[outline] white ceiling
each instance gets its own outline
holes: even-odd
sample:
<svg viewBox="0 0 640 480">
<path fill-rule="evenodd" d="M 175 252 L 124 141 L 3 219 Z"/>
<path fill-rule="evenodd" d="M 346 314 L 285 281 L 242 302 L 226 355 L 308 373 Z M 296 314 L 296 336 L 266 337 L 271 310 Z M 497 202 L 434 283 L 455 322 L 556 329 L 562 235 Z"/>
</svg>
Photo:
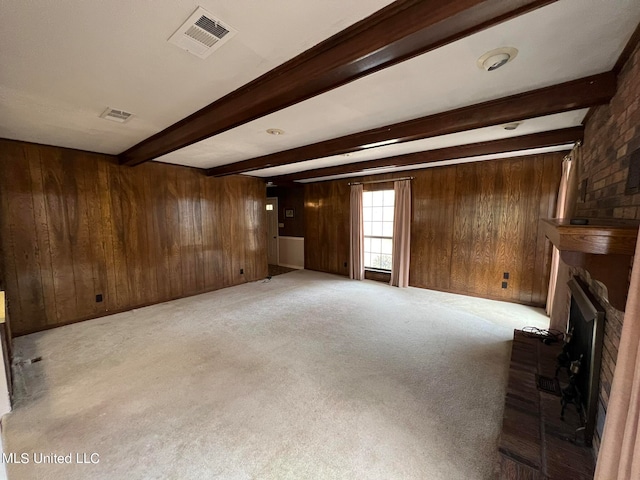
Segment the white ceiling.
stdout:
<svg viewBox="0 0 640 480">
<path fill-rule="evenodd" d="M 338 0 L 291 1 L 287 0 L 256 1 L 252 0 L 90 0 L 0 0 L 0 137 L 22 140 L 112 154 L 119 153 L 272 69 L 316 44 L 387 5 L 392 0 L 360 0 L 353 2 Z M 198 5 L 238 30 L 239 34 L 204 61 L 167 42 L 176 29 L 191 15 Z M 107 106 L 132 112 L 136 116 L 124 125 L 97 118 Z"/>
<path fill-rule="evenodd" d="M 0 137 L 116 154 L 172 124 L 388 4 L 390 0 L 359 0 L 355 3 L 336 0 L 285 1 L 219 0 L 92 1 L 2 0 L 0 10 Z M 158 161 L 204 168 L 212 167 L 550 85 L 610 70 L 640 19 L 640 2 L 625 0 L 560 0 L 560 1 L 306 101 L 162 157 Z M 584 110 L 536 119 L 527 119 L 516 132 L 506 132 L 498 126 L 413 142 L 370 149 L 347 156 L 335 156 L 250 173 L 262 177 L 314 168 L 574 126 L 583 121 Z M 199 4 L 239 31 L 238 35 L 204 61 L 174 46 L 166 41 Z M 488 50 L 508 45 L 520 49 L 517 59 L 491 74 L 477 69 L 475 60 Z M 108 106 L 126 110 L 136 115 L 124 125 L 97 118 Z M 272 137 L 265 132 L 267 128 L 283 128 L 285 135 Z"/>
</svg>

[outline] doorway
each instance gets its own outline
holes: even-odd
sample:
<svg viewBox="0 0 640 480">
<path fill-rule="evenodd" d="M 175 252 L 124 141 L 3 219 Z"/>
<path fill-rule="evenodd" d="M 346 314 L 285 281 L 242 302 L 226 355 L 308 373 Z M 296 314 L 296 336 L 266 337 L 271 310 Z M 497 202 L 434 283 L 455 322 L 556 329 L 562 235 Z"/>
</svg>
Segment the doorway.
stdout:
<svg viewBox="0 0 640 480">
<path fill-rule="evenodd" d="M 266 202 L 267 224 L 267 256 L 268 264 L 273 265 L 278 265 L 279 261 L 278 254 L 278 197 L 268 197 Z"/>
</svg>

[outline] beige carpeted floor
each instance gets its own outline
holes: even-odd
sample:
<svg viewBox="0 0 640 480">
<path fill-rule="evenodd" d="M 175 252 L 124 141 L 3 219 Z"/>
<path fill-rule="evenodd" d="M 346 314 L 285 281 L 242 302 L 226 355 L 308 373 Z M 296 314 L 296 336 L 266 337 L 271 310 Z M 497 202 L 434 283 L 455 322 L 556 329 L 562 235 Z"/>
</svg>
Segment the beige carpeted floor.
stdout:
<svg viewBox="0 0 640 480">
<path fill-rule="evenodd" d="M 16 410 L 2 420 L 5 452 L 29 453 L 30 464 L 8 464 L 9 479 L 430 479 L 492 479 L 513 328 L 529 325 L 546 326 L 547 320 L 539 309 L 412 288 L 400 289 L 370 281 L 359 282 L 325 274 L 301 270 L 275 277 L 269 282 L 256 282 L 18 338 L 15 351 L 24 361 L 42 355 L 42 361 L 22 366 L 18 373 Z M 72 464 L 33 464 L 33 453 L 73 455 Z M 76 453 L 83 454 L 99 453 L 98 464 L 76 464 Z"/>
</svg>

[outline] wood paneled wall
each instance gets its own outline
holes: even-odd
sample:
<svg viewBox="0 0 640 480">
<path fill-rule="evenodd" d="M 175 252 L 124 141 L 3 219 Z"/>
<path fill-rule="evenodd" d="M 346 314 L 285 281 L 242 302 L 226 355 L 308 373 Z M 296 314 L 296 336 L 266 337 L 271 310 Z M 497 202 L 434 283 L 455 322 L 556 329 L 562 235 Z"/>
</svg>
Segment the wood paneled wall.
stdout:
<svg viewBox="0 0 640 480">
<path fill-rule="evenodd" d="M 210 178 L 193 169 L 151 162 L 135 168 L 119 166 L 114 157 L 60 148 L 0 140 L 1 241 L 2 247 L 3 279 L 7 292 L 13 332 L 19 335 L 131 308 L 195 294 L 262 278 L 267 275 L 266 242 L 264 211 L 266 189 L 261 181 L 246 177 Z M 103 302 L 95 302 L 98 294 L 103 294 Z"/>
<path fill-rule="evenodd" d="M 348 181 L 332 181 L 315 183 L 305 185 L 305 268 L 309 269 L 349 276 L 349 207 L 350 199 Z"/>
<path fill-rule="evenodd" d="M 561 173 L 562 154 L 541 155 L 425 169 L 412 172 L 412 223 L 410 285 L 419 287 L 541 306 L 546 302 L 550 257 L 550 245 L 538 230 L 538 219 L 554 216 L 556 199 Z M 349 258 L 349 186 L 349 179 L 306 185 L 305 207 L 307 214 L 306 256 L 307 268 L 346 275 L 349 268 L 337 268 Z M 380 179 L 404 176 L 401 174 L 364 177 L 360 180 Z M 508 288 L 502 289 L 503 272 L 509 272 Z"/>
</svg>

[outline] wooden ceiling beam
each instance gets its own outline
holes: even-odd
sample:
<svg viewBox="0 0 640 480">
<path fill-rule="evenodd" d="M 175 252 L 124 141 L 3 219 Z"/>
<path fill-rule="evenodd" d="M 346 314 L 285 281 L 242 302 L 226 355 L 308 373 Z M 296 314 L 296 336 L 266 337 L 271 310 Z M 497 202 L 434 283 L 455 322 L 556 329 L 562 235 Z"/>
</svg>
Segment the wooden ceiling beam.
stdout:
<svg viewBox="0 0 640 480">
<path fill-rule="evenodd" d="M 218 176 L 242 173 L 314 159 L 349 153 L 387 144 L 398 143 L 416 140 L 512 122 L 599 105 L 609 102 L 616 90 L 616 76 L 612 71 L 589 77 L 457 109 L 378 128 L 304 146 L 209 169 L 207 175 Z"/>
<path fill-rule="evenodd" d="M 268 179 L 277 185 L 286 184 L 300 180 L 364 172 L 373 169 L 389 167 L 400 167 L 424 164 L 448 160 L 511 152 L 569 144 L 583 139 L 584 130 L 582 126 L 568 128 L 502 139 L 449 147 L 378 159 L 315 169 L 273 177 Z"/>
<path fill-rule="evenodd" d="M 133 166 L 161 156 L 346 84 L 370 74 L 556 1 L 552 0 L 460 0 L 444 2 L 440 0 L 398 0 L 379 11 L 324 41 L 231 93 L 132 147 L 119 155 L 120 163 Z"/>
</svg>

